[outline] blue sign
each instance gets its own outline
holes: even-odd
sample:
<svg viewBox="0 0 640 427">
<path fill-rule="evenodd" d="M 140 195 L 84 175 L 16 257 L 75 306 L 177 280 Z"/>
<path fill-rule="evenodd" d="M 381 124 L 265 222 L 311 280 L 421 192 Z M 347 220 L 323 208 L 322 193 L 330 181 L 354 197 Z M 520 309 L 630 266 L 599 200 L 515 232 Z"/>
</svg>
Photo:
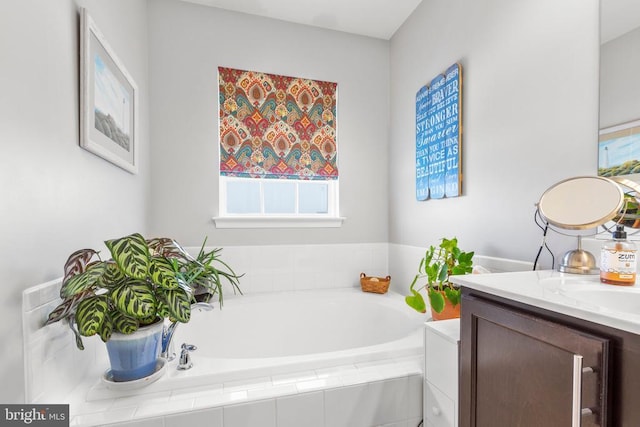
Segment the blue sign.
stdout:
<svg viewBox="0 0 640 427">
<path fill-rule="evenodd" d="M 416 196 L 418 201 L 427 200 L 429 196 L 428 153 L 428 147 L 427 127 L 425 121 L 427 119 L 430 102 L 429 91 L 428 86 L 424 86 L 418 92 L 416 96 Z"/>
<path fill-rule="evenodd" d="M 445 74 L 437 76 L 426 86 L 420 89 L 416 96 L 416 196 L 418 200 L 434 199 L 459 196 L 461 180 L 460 175 L 460 107 L 461 95 L 460 80 L 461 69 L 459 64 L 454 64 L 446 70 Z"/>
</svg>

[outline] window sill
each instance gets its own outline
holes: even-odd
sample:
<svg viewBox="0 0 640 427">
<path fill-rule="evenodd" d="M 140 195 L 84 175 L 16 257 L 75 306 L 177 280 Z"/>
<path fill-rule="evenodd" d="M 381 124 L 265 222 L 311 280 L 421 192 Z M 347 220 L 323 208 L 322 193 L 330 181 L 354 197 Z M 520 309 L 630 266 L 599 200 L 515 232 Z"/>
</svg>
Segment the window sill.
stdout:
<svg viewBox="0 0 640 427">
<path fill-rule="evenodd" d="M 248 216 L 244 217 L 213 217 L 216 228 L 223 229 L 239 229 L 262 228 L 336 228 L 341 227 L 346 218 L 342 217 L 253 217 Z"/>
</svg>

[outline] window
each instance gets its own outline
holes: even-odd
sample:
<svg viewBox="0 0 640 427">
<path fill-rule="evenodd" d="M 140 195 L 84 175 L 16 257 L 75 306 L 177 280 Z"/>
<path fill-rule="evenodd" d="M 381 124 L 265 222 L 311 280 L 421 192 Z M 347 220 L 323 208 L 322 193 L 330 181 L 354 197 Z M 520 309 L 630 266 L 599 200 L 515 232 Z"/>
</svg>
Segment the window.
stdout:
<svg viewBox="0 0 640 427">
<path fill-rule="evenodd" d="M 338 215 L 338 179 L 336 133 L 336 83 L 326 82 L 219 67 L 219 143 L 220 217 L 216 218 L 216 226 L 235 226 L 243 222 L 255 226 L 263 219 L 266 227 L 271 226 L 300 224 L 304 226 L 339 226 L 342 222 Z"/>
<path fill-rule="evenodd" d="M 258 215 L 271 216 L 322 216 L 337 217 L 337 180 L 325 181 L 252 179 L 221 177 L 221 215 L 226 216 Z"/>
</svg>

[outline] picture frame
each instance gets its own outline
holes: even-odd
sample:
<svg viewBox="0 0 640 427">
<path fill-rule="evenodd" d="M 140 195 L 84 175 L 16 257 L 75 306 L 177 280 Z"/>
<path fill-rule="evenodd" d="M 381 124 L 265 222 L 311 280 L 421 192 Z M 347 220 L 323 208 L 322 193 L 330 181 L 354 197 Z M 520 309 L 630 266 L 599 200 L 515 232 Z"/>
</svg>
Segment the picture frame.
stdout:
<svg viewBox="0 0 640 427">
<path fill-rule="evenodd" d="M 598 175 L 606 177 L 632 175 L 640 174 L 640 119 L 601 129 L 599 133 L 598 148 Z"/>
<path fill-rule="evenodd" d="M 80 146 L 96 155 L 133 174 L 138 173 L 138 89 L 135 82 L 93 21 L 87 10 L 83 8 L 80 14 L 81 31 L 80 36 L 80 88 L 81 93 L 80 106 Z"/>
</svg>

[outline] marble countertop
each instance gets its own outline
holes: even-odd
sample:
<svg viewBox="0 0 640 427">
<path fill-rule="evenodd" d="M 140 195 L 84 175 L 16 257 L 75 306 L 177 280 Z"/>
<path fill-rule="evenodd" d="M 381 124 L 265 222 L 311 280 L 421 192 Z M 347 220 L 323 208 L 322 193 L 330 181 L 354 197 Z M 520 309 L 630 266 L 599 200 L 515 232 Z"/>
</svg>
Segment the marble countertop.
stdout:
<svg viewBox="0 0 640 427">
<path fill-rule="evenodd" d="M 580 275 L 544 270 L 486 274 L 475 274 L 450 277 L 451 281 L 462 286 L 527 304 L 640 335 L 640 285 L 630 286 L 620 286 L 601 284 L 598 275 Z"/>
</svg>

